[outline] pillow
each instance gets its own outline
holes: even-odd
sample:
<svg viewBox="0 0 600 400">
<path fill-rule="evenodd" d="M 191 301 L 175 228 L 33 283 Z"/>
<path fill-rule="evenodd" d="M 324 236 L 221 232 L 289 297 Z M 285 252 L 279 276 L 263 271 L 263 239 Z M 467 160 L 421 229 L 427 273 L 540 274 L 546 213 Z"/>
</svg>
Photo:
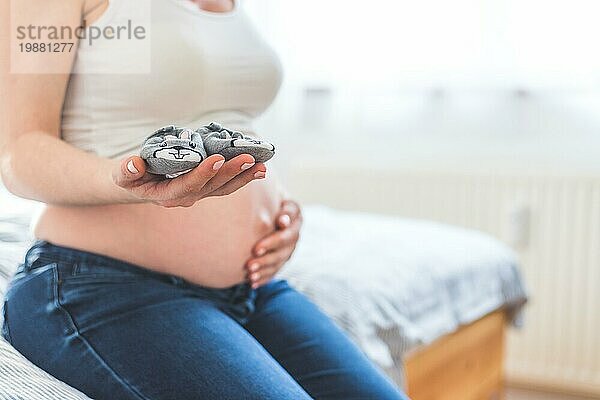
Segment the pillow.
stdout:
<svg viewBox="0 0 600 400">
<path fill-rule="evenodd" d="M 0 400 L 91 400 L 80 392 L 48 374 L 30 362 L 13 348 L 4 338 L 0 337 Z"/>
</svg>

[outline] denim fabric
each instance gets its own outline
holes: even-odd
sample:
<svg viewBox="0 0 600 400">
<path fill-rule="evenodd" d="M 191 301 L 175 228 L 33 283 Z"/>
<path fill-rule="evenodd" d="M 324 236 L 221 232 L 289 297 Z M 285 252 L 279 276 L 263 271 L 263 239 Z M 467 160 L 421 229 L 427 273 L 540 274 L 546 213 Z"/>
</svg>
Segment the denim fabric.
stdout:
<svg viewBox="0 0 600 400">
<path fill-rule="evenodd" d="M 4 333 L 10 332 L 8 339 L 16 349 L 44 370 L 98 400 L 227 399 L 293 400 L 312 399 L 407 399 L 366 357 L 329 318 L 304 296 L 293 289 L 284 280 L 274 280 L 255 291 L 244 283 L 224 289 L 214 289 L 191 284 L 177 277 L 153 272 L 137 266 L 99 255 L 39 242 L 29 250 L 8 291 Z"/>
</svg>

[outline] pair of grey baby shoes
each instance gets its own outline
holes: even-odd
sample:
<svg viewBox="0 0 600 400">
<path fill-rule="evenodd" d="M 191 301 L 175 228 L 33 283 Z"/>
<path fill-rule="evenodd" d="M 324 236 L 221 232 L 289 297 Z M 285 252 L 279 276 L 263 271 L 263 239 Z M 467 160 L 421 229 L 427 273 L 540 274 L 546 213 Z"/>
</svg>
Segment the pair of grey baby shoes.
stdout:
<svg viewBox="0 0 600 400">
<path fill-rule="evenodd" d="M 148 165 L 147 172 L 172 178 L 182 174 L 196 167 L 207 157 L 214 154 L 221 154 L 227 161 L 241 154 L 249 154 L 253 156 L 256 162 L 265 162 L 272 158 L 275 152 L 275 148 L 273 144 L 251 138 L 237 131 L 233 131 L 223 127 L 217 123 L 213 122 L 196 130 L 172 125 L 161 128 L 148 137 L 144 142 L 141 149 L 140 156 Z"/>
</svg>

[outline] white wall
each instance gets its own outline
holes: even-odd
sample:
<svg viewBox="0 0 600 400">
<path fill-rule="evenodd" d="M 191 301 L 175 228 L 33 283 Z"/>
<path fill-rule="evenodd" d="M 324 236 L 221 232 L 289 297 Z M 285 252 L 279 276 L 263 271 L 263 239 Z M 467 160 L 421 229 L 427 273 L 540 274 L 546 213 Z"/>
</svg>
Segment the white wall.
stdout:
<svg viewBox="0 0 600 400">
<path fill-rule="evenodd" d="M 424 89 L 410 92 L 392 91 L 368 92 L 364 90 L 313 91 L 283 91 L 278 102 L 261 120 L 259 131 L 279 144 L 286 159 L 297 162 L 329 162 L 343 169 L 346 162 L 352 165 L 402 167 L 447 167 L 452 166 L 531 171 L 550 169 L 559 172 L 600 173 L 600 91 L 520 92 L 516 90 L 471 92 L 458 90 L 438 92 Z"/>
<path fill-rule="evenodd" d="M 277 141 L 286 159 L 305 162 L 316 158 L 334 160 L 349 158 L 353 163 L 440 166 L 471 164 L 491 168 L 575 170 L 600 173 L 600 52 L 595 50 L 600 31 L 595 17 L 600 14 L 600 3 L 593 1 L 490 0 L 422 1 L 387 0 L 371 3 L 352 0 L 305 1 L 281 0 L 254 0 L 246 2 L 247 7 L 282 57 L 286 72 L 285 84 L 275 105 L 262 119 L 259 127 L 263 134 Z M 306 142 L 305 151 L 295 151 Z"/>
</svg>

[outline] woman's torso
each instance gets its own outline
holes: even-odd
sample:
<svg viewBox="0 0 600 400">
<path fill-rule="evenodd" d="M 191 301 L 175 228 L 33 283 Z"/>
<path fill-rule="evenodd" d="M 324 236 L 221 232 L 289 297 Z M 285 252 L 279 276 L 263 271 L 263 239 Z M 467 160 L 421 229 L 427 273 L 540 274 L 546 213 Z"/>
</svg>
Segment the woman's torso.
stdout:
<svg viewBox="0 0 600 400">
<path fill-rule="evenodd" d="M 202 11 L 189 0 L 114 0 L 93 27 L 144 26 L 146 39 L 81 41 L 63 110 L 62 138 L 77 147 L 104 157 L 119 159 L 138 152 L 143 139 L 159 127 L 170 124 L 198 127 L 214 120 L 232 128 L 251 132 L 253 119 L 265 110 L 272 101 L 280 84 L 280 66 L 276 57 L 253 28 L 238 1 L 233 11 L 221 14 Z M 274 180 L 268 178 L 260 182 L 253 182 L 230 196 L 202 200 L 191 208 L 168 209 L 149 204 L 72 207 L 46 206 L 35 227 L 36 237 L 62 245 L 99 253 L 134 263 L 152 269 L 180 276 L 195 283 L 217 287 L 229 286 L 245 280 L 244 263 L 250 256 L 252 245 L 274 229 L 274 215 L 279 210 L 280 194 Z"/>
</svg>

